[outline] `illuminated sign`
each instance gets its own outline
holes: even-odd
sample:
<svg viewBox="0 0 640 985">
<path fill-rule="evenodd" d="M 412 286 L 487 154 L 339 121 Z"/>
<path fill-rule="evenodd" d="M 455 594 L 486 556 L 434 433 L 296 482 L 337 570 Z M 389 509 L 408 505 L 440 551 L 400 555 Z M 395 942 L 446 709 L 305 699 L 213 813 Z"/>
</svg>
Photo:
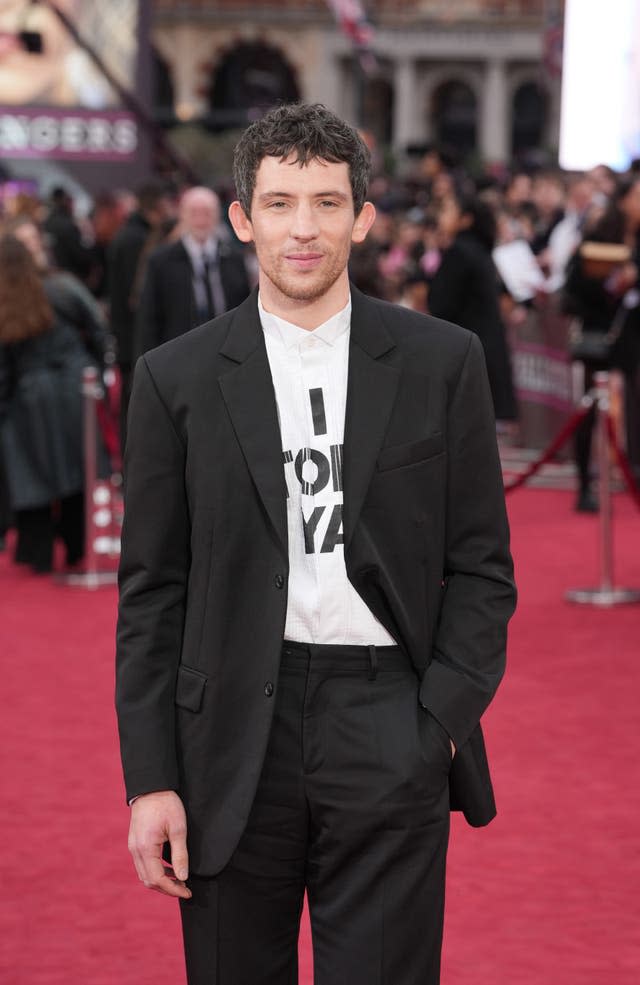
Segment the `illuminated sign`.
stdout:
<svg viewBox="0 0 640 985">
<path fill-rule="evenodd" d="M 138 56 L 138 23 L 141 0 L 56 0 L 56 6 L 82 39 L 87 41 L 103 62 L 107 75 L 47 4 L 4 2 L 0 1 L 0 154 L 9 158 L 47 157 L 52 159 L 130 161 L 135 159 L 140 140 L 135 116 L 123 108 L 117 88 L 109 82 L 108 74 L 126 91 L 135 91 Z"/>
<path fill-rule="evenodd" d="M 63 159 L 128 160 L 136 153 L 138 142 L 138 128 L 134 117 L 130 114 L 119 112 L 94 113 L 78 110 L 66 113 L 59 110 L 22 108 L 14 113 L 0 107 L 0 155 L 9 158 L 51 157 Z"/>
</svg>

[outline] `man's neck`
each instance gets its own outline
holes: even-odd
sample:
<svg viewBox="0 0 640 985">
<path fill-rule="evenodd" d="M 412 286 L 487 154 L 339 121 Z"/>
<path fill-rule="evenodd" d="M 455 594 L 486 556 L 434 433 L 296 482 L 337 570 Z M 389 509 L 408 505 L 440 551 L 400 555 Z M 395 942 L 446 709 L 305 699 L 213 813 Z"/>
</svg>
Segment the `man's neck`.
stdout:
<svg viewBox="0 0 640 985">
<path fill-rule="evenodd" d="M 343 309 L 348 302 L 350 293 L 347 272 L 340 278 L 321 297 L 308 301 L 303 301 L 288 297 L 282 292 L 266 277 L 261 274 L 259 278 L 259 286 L 261 303 L 266 311 L 306 330 L 313 331 Z"/>
</svg>

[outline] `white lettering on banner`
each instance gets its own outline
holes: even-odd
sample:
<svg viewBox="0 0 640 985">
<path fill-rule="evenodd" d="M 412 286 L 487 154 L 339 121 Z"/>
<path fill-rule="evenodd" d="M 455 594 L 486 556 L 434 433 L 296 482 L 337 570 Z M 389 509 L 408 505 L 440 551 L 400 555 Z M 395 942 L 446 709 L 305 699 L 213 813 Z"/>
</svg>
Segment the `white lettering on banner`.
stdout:
<svg viewBox="0 0 640 985">
<path fill-rule="evenodd" d="M 109 147 L 110 137 L 110 128 L 106 121 L 101 119 L 91 120 L 88 127 L 88 147 L 92 150 L 101 151 L 105 150 Z"/>
<path fill-rule="evenodd" d="M 60 145 L 63 150 L 71 152 L 81 150 L 83 146 L 84 132 L 84 124 L 82 120 L 76 117 L 67 117 L 62 122 L 60 133 Z"/>
<path fill-rule="evenodd" d="M 45 115 L 34 119 L 31 123 L 30 131 L 31 133 L 31 142 L 34 149 L 43 152 L 48 152 L 53 150 L 57 145 L 59 141 L 59 130 L 56 119 Z"/>
<path fill-rule="evenodd" d="M 17 150 L 27 150 L 29 147 L 29 121 L 27 117 L 9 116 L 4 117 L 0 117 L 0 146 L 4 151 Z"/>
<path fill-rule="evenodd" d="M 118 121 L 114 125 L 114 144 L 119 151 L 124 154 L 129 154 L 136 150 L 137 144 L 137 129 L 132 120 L 123 119 Z"/>
<path fill-rule="evenodd" d="M 73 113 L 66 115 L 59 113 L 12 113 L 0 109 L 0 152 L 8 157 L 39 156 L 90 159 L 94 156 L 106 156 L 114 159 L 131 157 L 138 148 L 138 129 L 134 119 L 126 116 L 95 116 Z"/>
</svg>

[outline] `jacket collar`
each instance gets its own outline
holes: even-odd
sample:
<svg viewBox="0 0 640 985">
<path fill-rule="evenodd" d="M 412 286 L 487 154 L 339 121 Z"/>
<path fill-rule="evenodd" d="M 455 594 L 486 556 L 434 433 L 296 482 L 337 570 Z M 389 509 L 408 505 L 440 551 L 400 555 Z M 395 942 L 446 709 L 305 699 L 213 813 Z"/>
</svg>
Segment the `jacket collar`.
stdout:
<svg viewBox="0 0 640 985">
<path fill-rule="evenodd" d="M 287 495 L 282 457 L 282 447 L 274 389 L 257 304 L 257 289 L 233 312 L 227 336 L 220 350 L 221 354 L 235 364 L 217 378 L 220 388 L 248 467 L 275 532 L 284 557 L 288 561 L 286 499 Z M 401 371 L 384 357 L 393 350 L 395 343 L 385 323 L 380 306 L 352 286 L 352 311 L 344 447 L 344 542 L 346 551 L 356 526 L 394 405 Z"/>
<path fill-rule="evenodd" d="M 393 349 L 396 344 L 385 325 L 378 305 L 351 284 L 352 313 L 351 318 L 351 341 L 356 344 L 375 360 Z M 261 343 L 263 339 L 263 332 L 259 317 L 257 299 L 259 290 L 255 288 L 243 303 L 234 311 L 227 336 L 221 348 L 221 354 L 237 363 L 243 363 Z"/>
</svg>

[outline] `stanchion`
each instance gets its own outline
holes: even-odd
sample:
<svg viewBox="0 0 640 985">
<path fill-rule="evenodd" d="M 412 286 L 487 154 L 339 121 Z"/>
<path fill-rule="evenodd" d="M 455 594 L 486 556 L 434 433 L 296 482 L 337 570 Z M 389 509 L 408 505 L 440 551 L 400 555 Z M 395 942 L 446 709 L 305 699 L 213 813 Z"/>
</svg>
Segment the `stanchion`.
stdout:
<svg viewBox="0 0 640 985">
<path fill-rule="evenodd" d="M 84 566 L 82 571 L 59 575 L 59 580 L 66 584 L 92 589 L 96 589 L 102 585 L 113 584 L 117 581 L 117 572 L 113 569 L 100 571 L 99 558 L 108 557 L 113 560 L 119 556 L 120 543 L 117 528 L 117 518 L 114 506 L 114 492 L 110 481 L 97 478 L 97 407 L 104 394 L 98 372 L 94 367 L 85 367 L 82 380 L 84 444 L 85 551 Z"/>
<path fill-rule="evenodd" d="M 567 600 L 577 603 L 608 607 L 620 604 L 627 604 L 640 601 L 640 590 L 615 587 L 613 572 L 612 511 L 612 501 L 610 476 L 609 413 L 609 373 L 599 372 L 594 375 L 595 384 L 598 446 L 599 480 L 599 497 L 600 501 L 599 522 L 600 585 L 596 588 L 573 589 L 567 592 Z"/>
</svg>

